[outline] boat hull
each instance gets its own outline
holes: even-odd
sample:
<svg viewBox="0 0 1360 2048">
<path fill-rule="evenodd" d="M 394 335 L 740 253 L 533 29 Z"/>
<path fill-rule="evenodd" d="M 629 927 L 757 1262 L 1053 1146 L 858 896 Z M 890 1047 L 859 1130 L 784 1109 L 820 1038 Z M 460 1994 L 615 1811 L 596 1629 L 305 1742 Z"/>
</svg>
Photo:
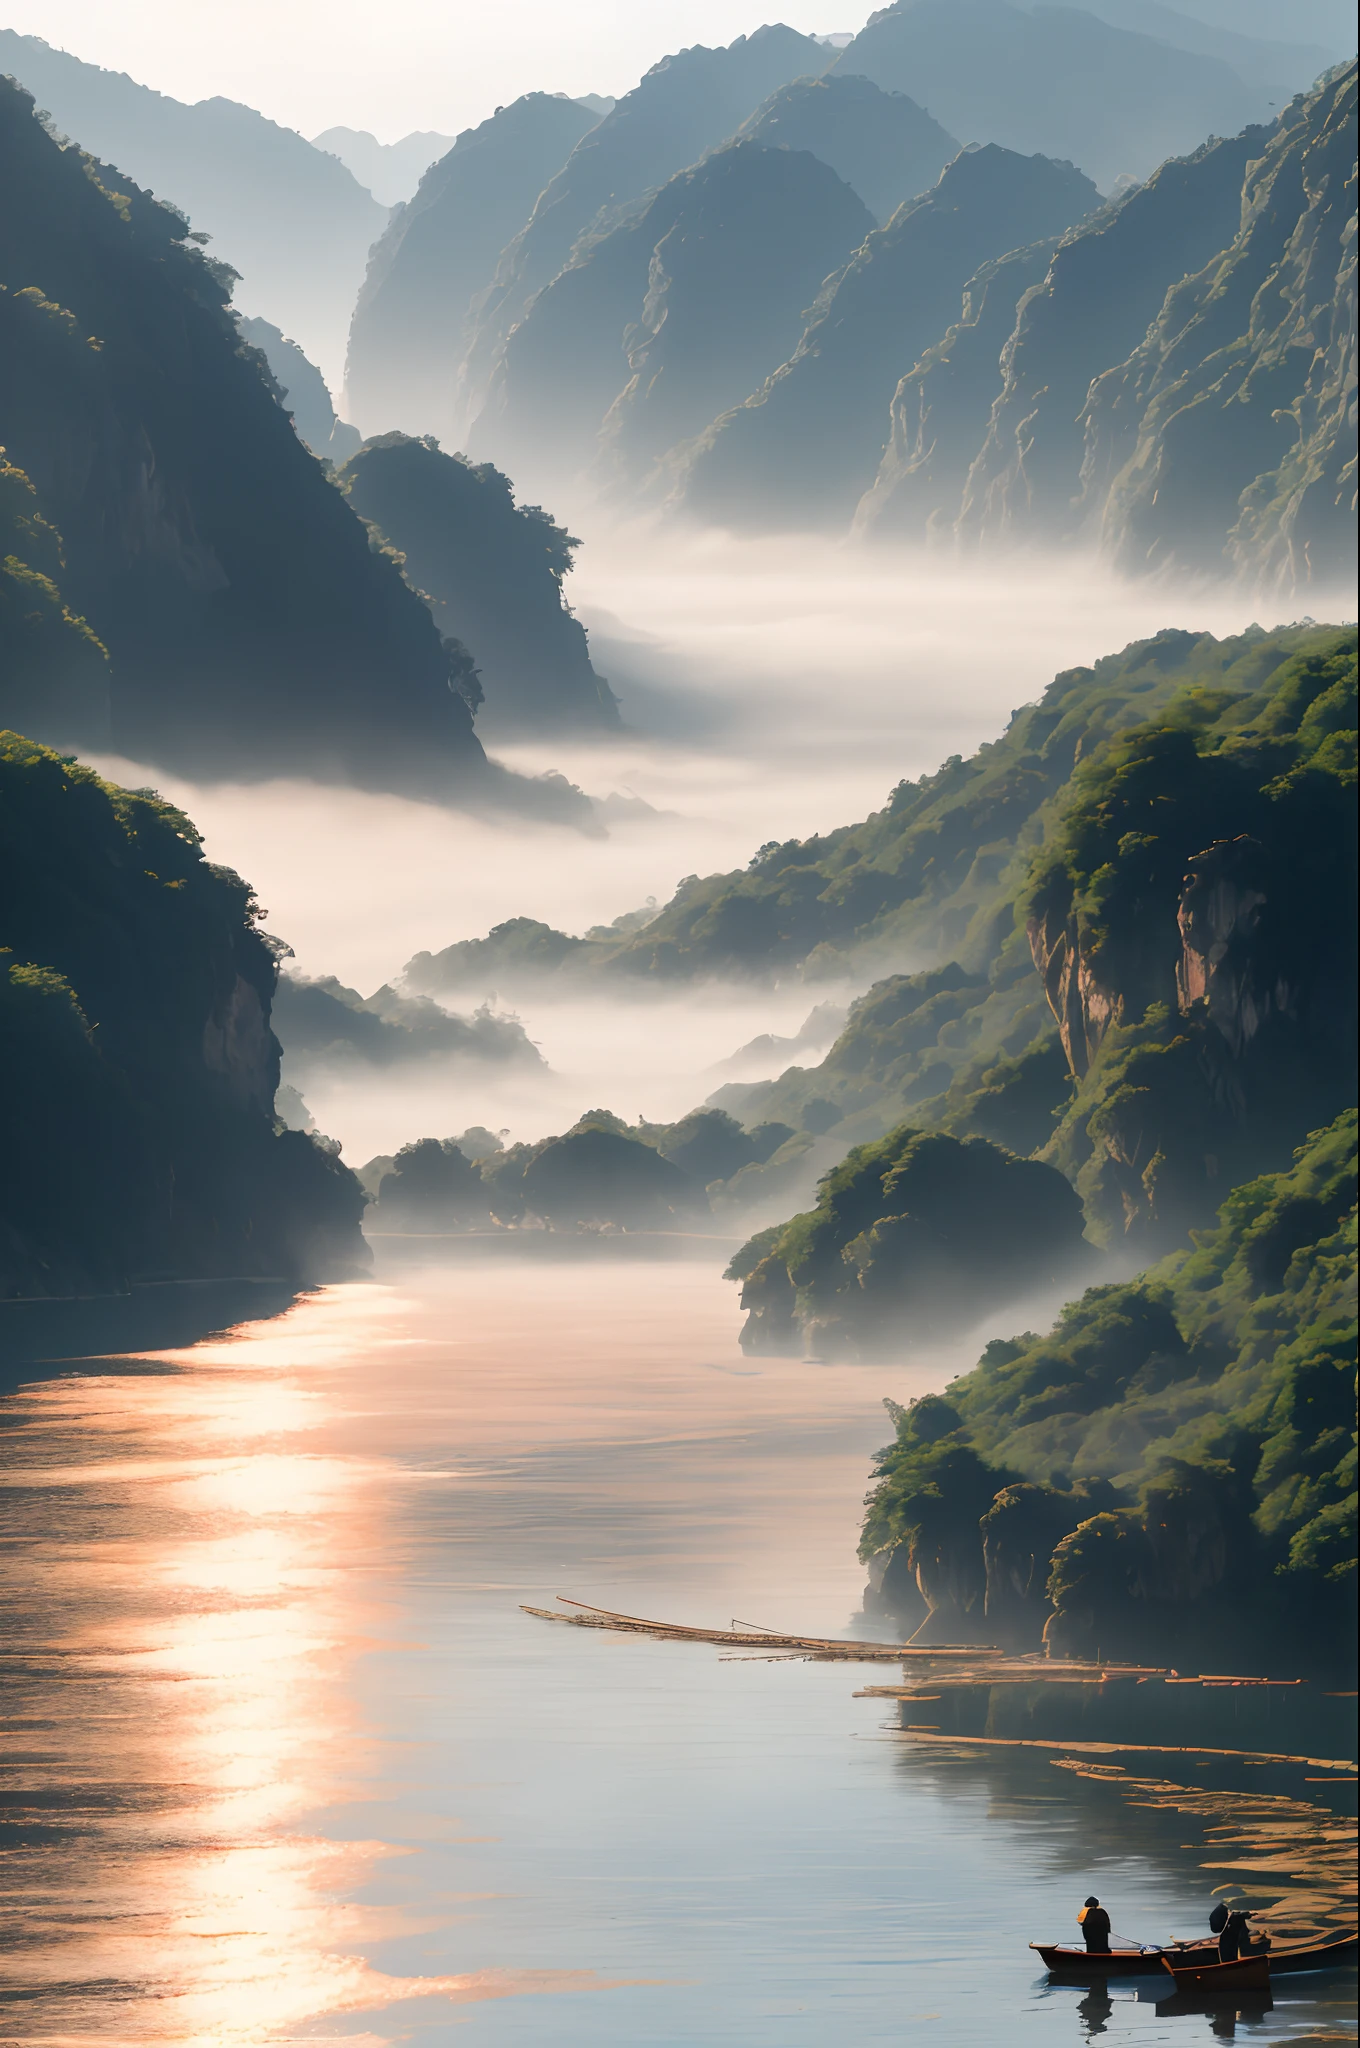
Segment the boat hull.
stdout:
<svg viewBox="0 0 1360 2048">
<path fill-rule="evenodd" d="M 1116 1948 L 1104 1954 L 1073 1945 L 1030 1943 L 1051 1974 L 1075 1977 L 1158 1974 L 1168 1967 L 1177 1978 L 1194 1969 L 1219 1965 L 1217 1943 L 1211 1940 L 1146 1951 Z M 1285 1948 L 1272 1948 L 1269 1955 L 1270 1972 L 1276 1976 L 1345 1965 L 1354 1962 L 1360 1942 L 1356 1933 L 1347 1933 L 1319 1942 Z"/>
<path fill-rule="evenodd" d="M 1269 1991 L 1271 1968 L 1268 1956 L 1262 1953 L 1228 1962 L 1188 1963 L 1165 1956 L 1161 1959 L 1166 1970 L 1174 1978 L 1177 1994 L 1234 1994 L 1241 1991 Z"/>
</svg>

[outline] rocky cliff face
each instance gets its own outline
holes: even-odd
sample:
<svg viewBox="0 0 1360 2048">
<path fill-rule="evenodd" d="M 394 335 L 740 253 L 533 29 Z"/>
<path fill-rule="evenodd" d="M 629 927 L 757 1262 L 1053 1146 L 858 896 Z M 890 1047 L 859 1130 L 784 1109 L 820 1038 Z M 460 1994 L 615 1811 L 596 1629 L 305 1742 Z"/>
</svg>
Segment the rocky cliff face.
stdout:
<svg viewBox="0 0 1360 2048">
<path fill-rule="evenodd" d="M 575 101 L 531 92 L 459 136 L 424 173 L 414 197 L 396 209 L 372 248 L 351 321 L 345 376 L 346 402 L 366 436 L 399 429 L 411 434 L 432 433 L 457 446 L 467 423 L 456 402 L 458 369 L 474 298 L 491 283 L 502 251 L 529 217 L 540 194 L 596 121 L 596 113 Z"/>
<path fill-rule="evenodd" d="M 1169 162 L 1119 204 L 1060 243 L 1045 278 L 1020 301 L 987 431 L 964 487 L 956 530 L 967 540 L 1018 538 L 1030 544 L 1066 538 L 1077 524 L 1084 446 L 1081 416 L 1092 381 L 1139 346 L 1170 288 L 1229 243 L 1237 227 L 1245 168 L 1264 146 L 1267 130 L 1251 127 L 1228 141 L 1212 141 L 1187 159 Z"/>
<path fill-rule="evenodd" d="M 26 94 L 0 81 L 0 174 L 11 197 L 0 225 L 0 434 L 64 541 L 63 596 L 109 650 L 113 741 L 122 753 L 187 772 L 252 776 L 295 772 L 448 796 L 485 775 L 485 762 L 432 620 L 301 443 L 253 352 L 244 352 L 227 304 L 229 281 L 188 241 L 183 220 L 42 130 Z"/>
<path fill-rule="evenodd" d="M 964 287 L 961 316 L 900 381 L 891 403 L 890 438 L 874 482 L 855 510 L 854 529 L 865 537 L 952 540 L 954 524 L 976 453 L 988 436 L 1007 345 L 1014 333 L 1017 305 L 1045 279 L 1056 244 L 1045 239 L 986 263 Z"/>
<path fill-rule="evenodd" d="M 1226 563 L 1290 589 L 1344 575 L 1354 556 L 1355 245 L 1354 241 L 1356 70 L 1352 63 L 1288 110 L 1246 176 L 1237 235 L 1199 271 L 1171 289 L 1147 337 L 1126 362 L 1097 379 L 1085 407 L 1082 512 L 1099 523 L 1104 545 L 1120 566 L 1222 569 Z"/>
<path fill-rule="evenodd" d="M 1093 184 L 1069 166 L 988 146 L 954 158 L 933 190 L 900 209 L 886 228 L 874 232 L 819 297 L 793 355 L 745 403 L 710 426 L 684 467 L 680 488 L 686 512 L 724 524 L 745 520 L 777 530 L 846 525 L 878 469 L 891 428 L 890 406 L 900 380 L 957 316 L 962 290 L 984 262 L 1048 235 L 1060 234 L 1099 202 Z"/>
</svg>

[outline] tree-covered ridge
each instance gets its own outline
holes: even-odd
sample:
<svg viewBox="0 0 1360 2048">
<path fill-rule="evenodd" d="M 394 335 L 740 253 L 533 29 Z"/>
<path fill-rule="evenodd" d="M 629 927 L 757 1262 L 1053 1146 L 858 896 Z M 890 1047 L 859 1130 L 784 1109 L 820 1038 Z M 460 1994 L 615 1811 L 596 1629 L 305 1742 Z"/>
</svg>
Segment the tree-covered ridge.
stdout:
<svg viewBox="0 0 1360 2048">
<path fill-rule="evenodd" d="M 268 1026 L 277 965 L 251 891 L 239 877 L 204 860 L 194 826 L 152 792 L 127 791 L 11 732 L 0 735 L 0 1030 L 9 1085 L 8 1136 L 0 1195 L 0 1281 L 6 1294 L 56 1294 L 123 1287 L 131 1279 L 258 1275 L 318 1278 L 362 1265 L 361 1190 L 331 1151 L 274 1122 L 279 1051 Z"/>
<path fill-rule="evenodd" d="M 857 1145 L 819 1184 L 816 1208 L 756 1237 L 736 1255 L 726 1277 L 744 1280 L 742 1303 L 748 1314 L 742 1348 L 777 1353 L 810 1347 L 820 1357 L 873 1356 L 975 1321 L 991 1307 L 1046 1285 L 1069 1284 L 1087 1257 L 1080 1200 L 1061 1173 L 975 1137 L 964 1140 L 906 1125 L 873 1144 Z"/>
<path fill-rule="evenodd" d="M 1119 731 L 1154 716 L 1180 692 L 1214 688 L 1247 699 L 1296 651 L 1335 645 L 1338 629 L 1305 625 L 1264 632 L 1256 628 L 1220 642 L 1208 634 L 1169 630 L 1083 668 L 1060 672 L 1037 703 L 1017 710 L 1003 735 L 967 760 L 954 756 L 933 774 L 897 785 L 885 807 L 862 822 L 805 840 L 790 840 L 763 848 L 745 871 L 689 880 L 630 946 L 620 964 L 651 975 L 792 974 L 811 980 L 955 953 L 970 968 L 988 963 L 1013 925 L 1011 904 L 1048 813 L 1080 758 L 1089 759 Z"/>
<path fill-rule="evenodd" d="M 867 1504 L 863 1553 L 892 1552 L 884 1595 L 906 1612 L 923 1597 L 943 1635 L 961 1627 L 980 1637 L 1094 1653 L 1174 1655 L 1179 1647 L 1229 1640 L 1238 1652 L 1342 1657 L 1353 1624 L 1356 1541 L 1356 1112 L 1351 1109 L 1300 1146 L 1290 1167 L 1239 1185 L 1223 1204 L 1216 1227 L 1130 1285 L 1097 1287 L 1066 1309 L 1050 1334 L 990 1343 L 977 1368 L 936 1395 L 894 1412 L 897 1430 Z"/>
<path fill-rule="evenodd" d="M 874 1137 L 904 1119 L 1041 1155 L 1075 1183 L 1097 1242 L 1136 1241 L 1155 1254 L 1212 1217 L 1225 1186 L 1281 1161 L 1302 1133 L 1353 1100 L 1351 1054 L 1355 1024 L 1355 634 L 1302 627 L 1221 644 L 1165 634 L 1094 673 L 1059 678 L 1039 708 L 1019 714 L 1001 744 L 900 794 L 907 827 L 886 848 L 922 889 L 879 927 L 940 956 L 953 941 L 953 961 L 878 982 L 853 1005 L 846 1029 L 819 1067 L 789 1070 L 776 1082 L 722 1088 L 714 1099 L 737 1115 L 801 1123 L 808 1102 L 828 1103 L 839 1145 Z M 880 861 L 891 810 L 841 839 L 826 867 L 847 853 Z M 996 830 L 1000 804 L 1015 804 L 1005 839 Z"/>
<path fill-rule="evenodd" d="M 295 434 L 256 353 L 243 345 L 228 305 L 234 273 L 202 252 L 183 217 L 42 128 L 27 94 L 0 80 L 0 173 L 7 196 L 0 229 L 0 440 L 34 486 L 42 516 L 63 535 L 62 599 L 108 647 L 113 741 L 122 753 L 187 770 L 262 775 L 304 765 L 311 774 L 446 794 L 462 780 L 484 784 L 485 762 L 432 620 Z M 108 707 L 99 731 L 37 730 L 37 738 L 108 744 Z"/>
<path fill-rule="evenodd" d="M 504 731 L 561 727 L 607 728 L 617 724 L 616 700 L 592 666 L 585 632 L 565 601 L 562 587 L 580 543 L 538 505 L 517 505 L 510 479 L 492 465 L 444 453 L 432 438 L 414 439 L 394 432 L 371 440 L 345 463 L 338 479 L 353 509 L 399 551 L 407 579 L 428 605 L 442 636 L 466 647 L 475 662 L 488 725 Z"/>
</svg>

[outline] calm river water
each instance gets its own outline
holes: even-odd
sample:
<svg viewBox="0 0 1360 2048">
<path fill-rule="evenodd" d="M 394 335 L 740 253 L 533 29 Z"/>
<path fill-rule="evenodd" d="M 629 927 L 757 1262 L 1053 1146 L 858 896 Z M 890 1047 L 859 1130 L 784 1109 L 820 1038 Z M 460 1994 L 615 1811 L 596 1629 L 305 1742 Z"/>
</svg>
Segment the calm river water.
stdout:
<svg viewBox="0 0 1360 2048">
<path fill-rule="evenodd" d="M 1353 2041 L 1353 1977 L 1285 1981 L 1269 2011 L 1167 2013 L 1126 1983 L 1103 1995 L 1047 1986 L 1025 1943 L 1068 1935 L 1087 1890 L 1111 1902 L 1116 1930 L 1148 1940 L 1199 1929 L 1211 1887 L 1282 1841 L 1303 1880 L 1346 1793 L 1278 1770 L 1166 1769 L 1165 1756 L 1084 1761 L 1052 1750 L 947 1747 L 902 1736 L 882 1701 L 854 1697 L 892 1668 L 728 1660 L 717 1650 L 552 1627 L 519 1611 L 564 1593 L 614 1608 L 724 1627 L 733 1619 L 818 1633 L 864 1633 L 855 1540 L 870 1455 L 889 1433 L 880 1403 L 940 1383 L 940 1360 L 903 1371 L 741 1358 L 736 1300 L 704 1261 L 462 1264 L 313 1293 L 278 1316 L 155 1358 L 94 1361 L 8 1396 L 2 1473 L 7 1938 L 0 1952 L 0 2040 L 27 2043 L 267 2044 L 284 2041 L 602 2048 L 940 2043 L 970 2048 L 1094 2039 Z"/>
</svg>

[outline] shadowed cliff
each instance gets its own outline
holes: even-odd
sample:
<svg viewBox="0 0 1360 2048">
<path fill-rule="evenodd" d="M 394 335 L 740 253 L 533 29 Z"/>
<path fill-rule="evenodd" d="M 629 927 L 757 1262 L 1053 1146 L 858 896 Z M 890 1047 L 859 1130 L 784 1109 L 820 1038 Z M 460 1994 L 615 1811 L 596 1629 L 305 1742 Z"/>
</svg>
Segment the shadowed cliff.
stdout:
<svg viewBox="0 0 1360 2048">
<path fill-rule="evenodd" d="M 124 791 L 9 732 L 1 736 L 0 1038 L 12 1089 L 0 1193 L 0 1288 L 9 1296 L 107 1292 L 137 1280 L 247 1275 L 319 1280 L 363 1268 L 362 1190 L 331 1148 L 274 1122 L 279 1050 L 270 1030 L 276 949 L 258 927 L 259 907 L 241 878 L 204 861 L 193 825 L 152 793 Z"/>
<path fill-rule="evenodd" d="M 340 480 L 350 504 L 401 552 L 407 579 L 427 602 L 441 634 L 464 644 L 478 667 L 485 730 L 504 734 L 576 729 L 587 732 L 613 729 L 619 723 L 614 697 L 591 664 L 585 631 L 565 603 L 562 586 L 579 543 L 538 506 L 516 506 L 511 481 L 491 466 L 444 454 L 434 443 L 391 434 L 370 442 L 344 466 Z"/>
</svg>

